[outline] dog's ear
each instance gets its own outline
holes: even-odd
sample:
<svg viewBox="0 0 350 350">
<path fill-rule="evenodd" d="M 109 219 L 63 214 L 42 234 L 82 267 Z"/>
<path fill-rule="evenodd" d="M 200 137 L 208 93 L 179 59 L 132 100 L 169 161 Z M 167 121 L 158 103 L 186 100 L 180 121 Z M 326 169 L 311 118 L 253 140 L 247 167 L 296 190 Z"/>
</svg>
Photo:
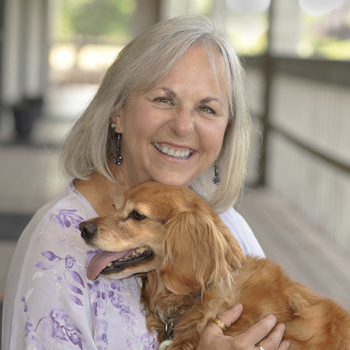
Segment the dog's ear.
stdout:
<svg viewBox="0 0 350 350">
<path fill-rule="evenodd" d="M 186 294 L 199 289 L 204 290 L 212 283 L 217 284 L 226 283 L 228 278 L 231 278 L 233 271 L 240 268 L 245 256 L 242 250 L 226 226 L 216 214 L 208 211 L 204 213 L 199 210 L 195 210 L 174 215 L 170 219 L 166 224 L 167 232 L 164 244 L 165 255 L 160 270 L 161 277 L 167 288 L 175 294 Z"/>
</svg>

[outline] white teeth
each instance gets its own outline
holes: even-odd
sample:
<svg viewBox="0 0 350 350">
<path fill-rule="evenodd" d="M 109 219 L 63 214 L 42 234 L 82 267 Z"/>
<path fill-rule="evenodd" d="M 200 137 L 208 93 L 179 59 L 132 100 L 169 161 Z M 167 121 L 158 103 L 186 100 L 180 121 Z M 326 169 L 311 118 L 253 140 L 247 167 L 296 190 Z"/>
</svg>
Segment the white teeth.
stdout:
<svg viewBox="0 0 350 350">
<path fill-rule="evenodd" d="M 174 156 L 175 155 L 175 151 L 172 149 L 171 149 L 166 153 L 170 156 Z"/>
<path fill-rule="evenodd" d="M 188 159 L 191 155 L 193 152 L 193 150 L 179 150 L 175 151 L 174 149 L 166 147 L 166 146 L 163 147 L 156 143 L 154 143 L 154 145 L 161 153 L 166 154 L 169 156 L 179 159 Z"/>
</svg>

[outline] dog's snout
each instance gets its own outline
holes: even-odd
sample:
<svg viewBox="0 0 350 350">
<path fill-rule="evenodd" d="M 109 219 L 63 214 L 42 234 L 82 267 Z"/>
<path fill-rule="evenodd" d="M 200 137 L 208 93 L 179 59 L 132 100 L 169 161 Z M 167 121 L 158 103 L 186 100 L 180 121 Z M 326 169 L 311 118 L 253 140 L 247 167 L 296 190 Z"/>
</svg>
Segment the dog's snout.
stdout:
<svg viewBox="0 0 350 350">
<path fill-rule="evenodd" d="M 81 232 L 81 237 L 85 239 L 89 239 L 93 237 L 97 232 L 97 227 L 95 223 L 86 221 L 88 222 L 83 222 L 79 224 L 79 228 Z"/>
</svg>

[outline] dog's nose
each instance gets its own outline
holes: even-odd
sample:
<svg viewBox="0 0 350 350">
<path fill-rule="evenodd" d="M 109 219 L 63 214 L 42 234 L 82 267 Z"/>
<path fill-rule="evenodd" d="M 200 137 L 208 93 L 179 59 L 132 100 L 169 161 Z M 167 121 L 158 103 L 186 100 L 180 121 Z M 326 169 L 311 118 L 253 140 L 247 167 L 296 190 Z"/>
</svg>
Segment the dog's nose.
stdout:
<svg viewBox="0 0 350 350">
<path fill-rule="evenodd" d="M 93 237 L 97 232 L 97 227 L 95 223 L 86 221 L 88 222 L 83 222 L 79 224 L 79 228 L 81 232 L 81 237 L 85 239 L 86 240 Z"/>
</svg>

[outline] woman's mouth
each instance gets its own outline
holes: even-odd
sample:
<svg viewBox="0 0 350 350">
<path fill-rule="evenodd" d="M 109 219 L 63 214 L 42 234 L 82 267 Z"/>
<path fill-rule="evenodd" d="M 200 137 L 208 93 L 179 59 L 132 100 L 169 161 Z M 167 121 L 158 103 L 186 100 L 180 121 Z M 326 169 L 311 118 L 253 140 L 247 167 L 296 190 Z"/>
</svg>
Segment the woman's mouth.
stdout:
<svg viewBox="0 0 350 350">
<path fill-rule="evenodd" d="M 162 153 L 175 158 L 178 159 L 183 159 L 183 160 L 187 159 L 193 154 L 194 150 L 190 149 L 184 150 L 174 150 L 176 149 L 169 147 L 171 146 L 162 146 L 155 142 L 153 144 L 157 150 L 161 152 Z"/>
</svg>

